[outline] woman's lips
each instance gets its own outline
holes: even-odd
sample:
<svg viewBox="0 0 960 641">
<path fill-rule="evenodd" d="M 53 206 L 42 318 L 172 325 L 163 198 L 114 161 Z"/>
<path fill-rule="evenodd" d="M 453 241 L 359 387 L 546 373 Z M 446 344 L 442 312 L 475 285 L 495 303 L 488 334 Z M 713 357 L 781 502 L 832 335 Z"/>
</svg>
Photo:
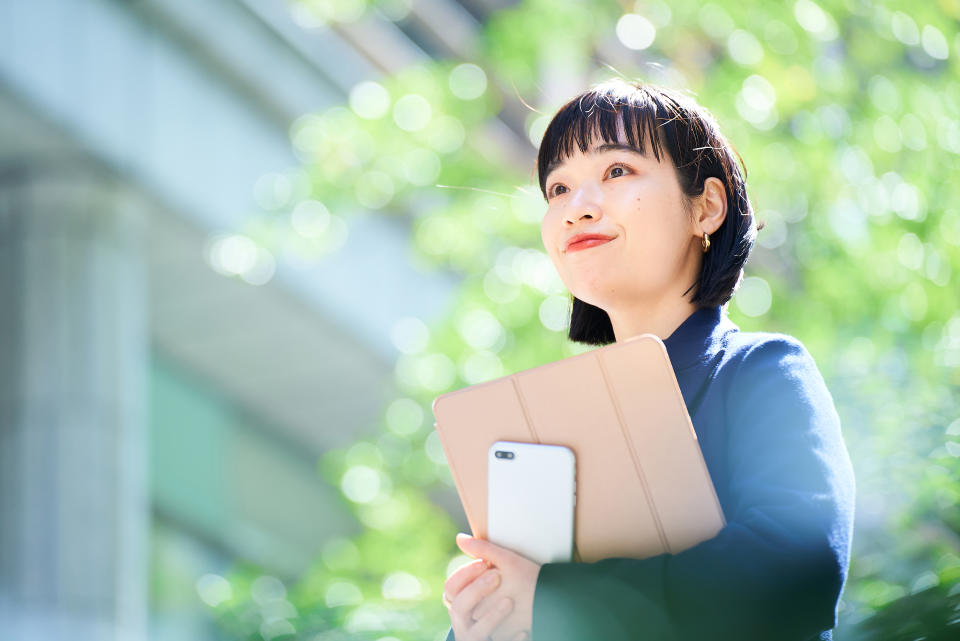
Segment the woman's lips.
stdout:
<svg viewBox="0 0 960 641">
<path fill-rule="evenodd" d="M 565 251 L 568 253 L 583 250 L 610 242 L 614 238 L 592 238 L 570 244 Z"/>
</svg>

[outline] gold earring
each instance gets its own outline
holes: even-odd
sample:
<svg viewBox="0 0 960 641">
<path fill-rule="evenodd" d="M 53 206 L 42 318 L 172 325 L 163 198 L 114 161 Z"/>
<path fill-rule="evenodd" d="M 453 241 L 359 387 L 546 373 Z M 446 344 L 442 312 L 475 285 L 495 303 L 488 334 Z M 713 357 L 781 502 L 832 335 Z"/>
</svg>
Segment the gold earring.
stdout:
<svg viewBox="0 0 960 641">
<path fill-rule="evenodd" d="M 702 249 L 705 254 L 710 246 L 710 241 L 709 236 L 705 231 L 702 238 Z"/>
</svg>

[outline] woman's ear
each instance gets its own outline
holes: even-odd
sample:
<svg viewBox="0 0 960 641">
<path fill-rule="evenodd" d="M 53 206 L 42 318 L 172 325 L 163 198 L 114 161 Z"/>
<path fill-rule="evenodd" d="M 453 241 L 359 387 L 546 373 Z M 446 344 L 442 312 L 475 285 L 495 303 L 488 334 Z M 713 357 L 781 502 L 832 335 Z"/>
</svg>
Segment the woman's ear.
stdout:
<svg viewBox="0 0 960 641">
<path fill-rule="evenodd" d="M 726 216 L 727 210 L 726 190 L 723 182 L 715 177 L 708 177 L 704 183 L 704 190 L 698 199 L 697 220 L 700 230 L 712 234 L 721 226 Z"/>
</svg>

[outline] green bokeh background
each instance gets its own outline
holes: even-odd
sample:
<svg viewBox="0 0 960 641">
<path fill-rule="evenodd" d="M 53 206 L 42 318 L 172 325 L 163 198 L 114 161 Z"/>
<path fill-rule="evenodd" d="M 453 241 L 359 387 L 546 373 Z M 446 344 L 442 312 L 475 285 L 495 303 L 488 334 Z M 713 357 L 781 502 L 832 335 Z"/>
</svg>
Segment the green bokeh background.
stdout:
<svg viewBox="0 0 960 641">
<path fill-rule="evenodd" d="M 290 136 L 322 208 L 300 210 L 317 234 L 293 234 L 289 208 L 263 211 L 248 233 L 263 244 L 297 241 L 305 255 L 331 251 L 323 232 L 348 211 L 403 218 L 416 230 L 413 251 L 422 264 L 454 272 L 463 278 L 454 304 L 442 324 L 409 327 L 395 374 L 402 395 L 385 408 L 379 437 L 328 453 L 318 464 L 318 474 L 344 491 L 343 502 L 366 527 L 360 536 L 331 542 L 286 597 L 296 610 L 262 617 L 271 584 L 257 584 L 257 567 L 237 567 L 231 598 L 210 610 L 227 639 L 441 639 L 450 623 L 439 598 L 445 576 L 462 561 L 454 544 L 455 522 L 434 500 L 453 486 L 432 426 L 431 403 L 438 394 L 584 351 L 566 339 L 567 294 L 540 245 L 539 222 L 544 206 L 531 172 L 535 145 L 549 117 L 567 95 L 545 95 L 545 88 L 570 87 L 570 94 L 616 75 L 682 89 L 712 111 L 748 167 L 748 194 L 765 225 L 728 314 L 743 329 L 785 332 L 801 339 L 817 361 L 836 403 L 859 484 L 854 553 L 840 609 L 837 639 L 947 639 L 960 630 L 960 329 L 956 273 L 960 268 L 960 48 L 960 1 L 945 0 L 920 3 L 841 0 L 787 3 L 527 0 L 490 15 L 469 60 L 433 60 L 356 89 L 349 103 L 299 119 Z M 335 27 L 373 12 L 403 20 L 403 1 L 302 0 L 302 8 Z M 529 147 L 518 154 L 499 149 L 490 120 L 504 109 L 525 110 Z M 629 49 L 618 36 L 625 38 L 651 36 L 655 38 L 643 49 Z"/>
</svg>

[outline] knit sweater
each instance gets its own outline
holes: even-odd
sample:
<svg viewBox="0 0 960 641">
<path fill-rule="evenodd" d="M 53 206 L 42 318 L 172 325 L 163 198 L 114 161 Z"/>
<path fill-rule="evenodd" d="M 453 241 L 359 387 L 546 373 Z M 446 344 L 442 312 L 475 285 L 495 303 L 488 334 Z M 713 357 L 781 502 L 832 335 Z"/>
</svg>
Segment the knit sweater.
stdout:
<svg viewBox="0 0 960 641">
<path fill-rule="evenodd" d="M 814 361 L 800 341 L 785 334 L 740 331 L 719 306 L 697 309 L 664 342 L 727 523 L 716 537 L 677 554 L 663 554 L 645 559 L 613 558 L 591 563 L 545 563 L 541 568 L 534 593 L 532 641 L 641 640 L 645 641 L 760 640 L 794 641 L 832 640 L 839 598 L 846 580 L 853 529 L 855 482 L 834 402 Z"/>
</svg>

